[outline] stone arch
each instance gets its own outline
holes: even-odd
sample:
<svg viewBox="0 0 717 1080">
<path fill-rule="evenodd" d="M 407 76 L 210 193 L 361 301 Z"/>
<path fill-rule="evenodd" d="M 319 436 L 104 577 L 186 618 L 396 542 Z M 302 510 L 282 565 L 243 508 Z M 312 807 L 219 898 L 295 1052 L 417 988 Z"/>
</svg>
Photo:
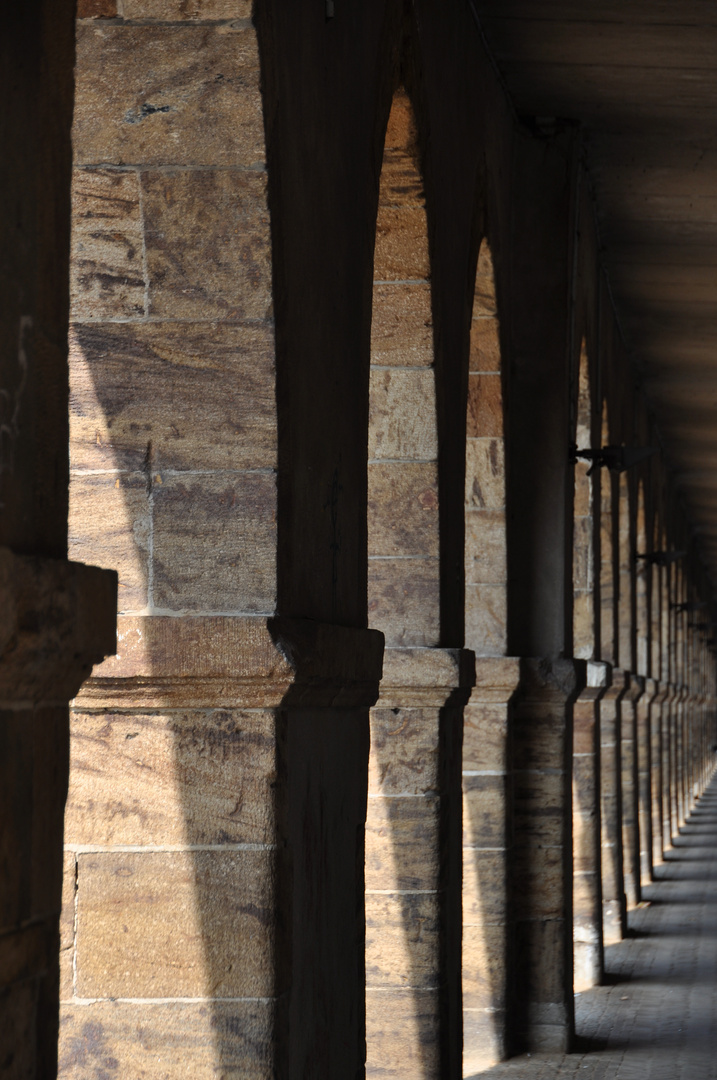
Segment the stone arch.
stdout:
<svg viewBox="0 0 717 1080">
<path fill-rule="evenodd" d="M 465 521 L 465 644 L 479 656 L 505 656 L 507 642 L 504 425 L 499 324 L 492 252 L 488 240 L 484 238 L 479 251 L 472 310 L 466 440 Z"/>
<path fill-rule="evenodd" d="M 366 843 L 366 1008 L 367 1076 L 402 1075 L 428 1080 L 440 1073 L 441 894 L 438 868 L 433 857 L 438 844 L 441 780 L 439 776 L 440 713 L 431 684 L 430 655 L 440 642 L 440 590 L 437 420 L 428 231 L 416 116 L 408 90 L 401 84 L 394 93 L 386 133 L 380 182 L 374 263 L 368 453 L 368 609 L 370 626 L 385 633 L 386 649 L 380 700 L 371 711 L 371 742 Z M 406 687 L 406 664 L 426 688 Z"/>
</svg>

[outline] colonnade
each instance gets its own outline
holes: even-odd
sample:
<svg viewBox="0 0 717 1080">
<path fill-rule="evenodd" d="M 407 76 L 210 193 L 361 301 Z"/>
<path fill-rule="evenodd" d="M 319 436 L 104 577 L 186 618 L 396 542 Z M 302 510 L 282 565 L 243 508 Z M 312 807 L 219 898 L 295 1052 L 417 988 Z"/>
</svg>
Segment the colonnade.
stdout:
<svg viewBox="0 0 717 1080">
<path fill-rule="evenodd" d="M 574 1036 L 573 993 L 602 979 L 605 947 L 627 933 L 629 912 L 711 774 L 715 699 L 711 587 L 661 448 L 659 431 L 615 318 L 576 126 L 551 119 L 517 120 L 497 80 L 468 6 L 367 4 L 312 23 L 298 7 L 226 1 L 199 15 L 185 4 L 126 1 L 115 17 L 79 19 L 75 134 L 70 535 L 73 557 L 119 569 L 119 652 L 97 669 L 75 700 L 68 808 L 60 1076 L 83 1077 L 81 1053 L 103 1055 L 154 1080 L 191 1065 L 195 1076 L 360 1077 L 367 1076 L 455 1080 L 520 1049 L 567 1050 Z"/>
</svg>

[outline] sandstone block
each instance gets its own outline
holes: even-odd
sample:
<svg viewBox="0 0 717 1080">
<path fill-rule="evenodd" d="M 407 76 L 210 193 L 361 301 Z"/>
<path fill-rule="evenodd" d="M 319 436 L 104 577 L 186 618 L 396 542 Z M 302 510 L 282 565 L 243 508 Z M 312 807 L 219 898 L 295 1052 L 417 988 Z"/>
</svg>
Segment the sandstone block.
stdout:
<svg viewBox="0 0 717 1080">
<path fill-rule="evenodd" d="M 466 442 L 466 491 L 465 500 L 467 509 L 484 510 L 502 510 L 505 505 L 505 478 L 504 447 L 502 438 L 469 438 Z"/>
<path fill-rule="evenodd" d="M 73 142 L 76 164 L 107 164 L 251 166 L 264 161 L 264 141 L 257 46 L 253 28 L 175 26 L 169 27 L 106 25 L 96 22 L 78 25 L 75 109 Z"/>
<path fill-rule="evenodd" d="M 366 1076 L 389 1080 L 414 1080 L 418 1077 L 440 1075 L 439 1011 L 438 992 L 432 991 L 395 990 L 368 992 L 366 999 L 367 1052 Z"/>
<path fill-rule="evenodd" d="M 552 848 L 535 845 L 528 849 L 514 848 L 514 908 L 517 919 L 530 918 L 557 919 L 564 915 L 566 904 L 566 882 L 563 861 L 563 851 L 559 848 Z"/>
<path fill-rule="evenodd" d="M 272 880 L 273 853 L 261 851 L 221 852 L 219 851 L 80 854 L 78 864 L 77 991 L 79 997 L 270 997 L 273 986 L 272 936 L 275 919 Z"/>
<path fill-rule="evenodd" d="M 566 764 L 566 717 L 559 706 L 554 709 L 544 706 L 539 709 L 531 709 L 529 715 L 517 715 L 514 720 L 513 729 L 513 756 L 514 768 L 519 770 L 562 769 Z M 536 783 L 541 783 L 544 778 L 536 774 Z"/>
<path fill-rule="evenodd" d="M 373 708 L 370 713 L 371 751 L 369 762 L 369 792 L 373 794 L 396 795 L 425 795 L 438 789 L 438 756 L 440 713 L 437 709 L 398 708 Z"/>
<path fill-rule="evenodd" d="M 66 843 L 78 845 L 132 845 L 249 843 L 274 843 L 275 723 L 272 712 L 214 710 L 162 713 L 74 713 L 72 720 L 72 769 L 66 815 Z"/>
<path fill-rule="evenodd" d="M 374 557 L 368 562 L 368 608 L 370 625 L 384 632 L 387 646 L 433 646 L 439 643 L 439 563 L 436 557 L 420 559 L 385 559 Z"/>
<path fill-rule="evenodd" d="M 273 1021 L 274 1003 L 249 1001 L 215 1002 L 201 1003 L 162 1003 L 96 1002 L 89 1005 L 64 1005 L 60 1023 L 59 1077 L 63 1080 L 92 1080 L 113 1075 L 144 1080 L 270 1080 L 274 1075 L 272 1060 Z"/>
<path fill-rule="evenodd" d="M 488 438 L 503 437 L 503 412 L 501 379 L 499 374 L 489 373 L 487 374 L 470 374 L 469 379 L 469 388 L 467 422 L 467 438 Z"/>
<path fill-rule="evenodd" d="M 472 584 L 503 584 L 506 579 L 506 547 L 505 512 L 498 510 L 468 510 L 465 519 L 465 560 L 466 582 Z"/>
<path fill-rule="evenodd" d="M 506 841 L 506 777 L 501 775 L 463 775 L 463 846 L 479 848 L 502 848 Z"/>
<path fill-rule="evenodd" d="M 134 326 L 75 326 L 70 337 L 71 394 L 70 399 L 71 464 L 74 469 L 141 469 L 206 470 L 274 467 L 276 460 L 276 429 L 273 378 L 273 334 L 269 328 L 197 324 L 173 324 Z"/>
<path fill-rule="evenodd" d="M 435 798 L 419 797 L 388 798 L 380 797 L 368 799 L 366 831 L 365 881 L 367 890 L 431 890 L 436 888 L 440 855 L 438 846 L 439 812 L 439 800 Z"/>
<path fill-rule="evenodd" d="M 463 770 L 468 771 L 491 770 L 505 771 L 507 767 L 507 709 L 505 705 L 475 704 L 471 703 L 464 708 Z"/>
<path fill-rule="evenodd" d="M 505 655 L 507 626 L 506 585 L 482 585 L 467 585 L 466 590 L 465 640 L 467 648 L 474 649 L 478 656 L 500 656 Z"/>
<path fill-rule="evenodd" d="M 366 981 L 368 988 L 415 988 L 426 989 L 438 986 L 440 977 L 440 919 L 438 894 L 378 894 L 366 893 Z"/>
<path fill-rule="evenodd" d="M 427 281 L 409 284 L 390 283 L 374 285 L 371 337 L 371 360 L 374 365 L 428 366 L 433 362 L 433 335 L 430 285 Z"/>
<path fill-rule="evenodd" d="M 266 200 L 266 174 L 260 171 L 245 172 L 228 170 L 175 171 L 166 170 L 162 172 L 143 172 L 141 180 L 143 192 L 149 289 L 149 311 L 152 316 L 188 319 L 265 319 L 272 312 L 269 218 Z"/>
<path fill-rule="evenodd" d="M 60 1000 L 69 1000 L 73 995 L 73 970 L 75 919 L 76 875 L 76 861 L 74 852 L 64 852 L 63 873 L 62 910 L 60 922 Z"/>
<path fill-rule="evenodd" d="M 463 927 L 498 925 L 504 924 L 508 916 L 507 895 L 508 868 L 507 863 L 508 851 L 482 851 L 476 846 L 465 846 L 463 852 Z M 469 835 L 468 840 L 475 839 Z"/>
<path fill-rule="evenodd" d="M 369 404 L 369 459 L 434 460 L 438 451 L 435 402 L 435 376 L 432 368 L 390 370 L 373 368 L 371 372 Z"/>
<path fill-rule="evenodd" d="M 369 555 L 438 555 L 438 505 L 437 470 L 435 464 L 395 463 L 384 463 L 369 465 L 368 511 Z"/>
<path fill-rule="evenodd" d="M 506 1003 L 506 930 L 505 926 L 464 926 L 462 976 L 464 1007 L 470 1009 L 503 1009 Z"/>
<path fill-rule="evenodd" d="M 515 772 L 513 783 L 513 798 L 515 835 L 524 837 L 525 842 L 560 847 L 564 841 L 565 781 L 563 775 Z"/>
<path fill-rule="evenodd" d="M 592 585 L 592 559 L 593 555 L 592 542 L 593 523 L 591 517 L 577 517 L 574 522 L 573 571 L 573 584 L 575 589 L 589 589 Z"/>
<path fill-rule="evenodd" d="M 491 251 L 486 241 L 481 244 L 477 267 L 474 296 L 473 316 L 485 315 L 492 316 L 496 315 L 496 295 L 493 264 Z"/>
<path fill-rule="evenodd" d="M 384 205 L 379 207 L 376 229 L 376 242 L 374 258 L 374 278 L 378 281 L 403 280 L 427 280 L 430 274 L 426 212 L 422 206 Z"/>
<path fill-rule="evenodd" d="M 252 14 L 252 0 L 122 0 L 123 17 L 128 20 L 142 19 L 171 22 L 178 21 L 200 21 L 250 19 Z"/>
<path fill-rule="evenodd" d="M 142 473 L 125 474 L 73 475 L 70 486 L 68 539 L 69 557 L 76 561 L 116 569 L 119 575 L 118 608 L 120 612 L 143 610 L 147 607 L 148 548 L 150 528 L 150 513 L 146 478 Z"/>
<path fill-rule="evenodd" d="M 470 339 L 470 358 L 469 363 L 471 372 L 499 372 L 501 368 L 501 361 L 499 331 L 499 324 L 497 318 L 486 316 L 472 318 Z"/>
<path fill-rule="evenodd" d="M 122 172 L 103 169 L 74 169 L 72 193 L 71 315 L 78 319 L 127 318 L 142 318 L 145 314 L 145 281 L 143 265 L 143 233 L 140 206 L 139 178 L 135 171 Z"/>
<path fill-rule="evenodd" d="M 157 608 L 167 610 L 231 612 L 272 612 L 275 605 L 275 528 L 276 484 L 274 475 L 250 473 L 224 476 L 196 476 L 168 475 L 154 487 L 154 602 Z"/>
</svg>

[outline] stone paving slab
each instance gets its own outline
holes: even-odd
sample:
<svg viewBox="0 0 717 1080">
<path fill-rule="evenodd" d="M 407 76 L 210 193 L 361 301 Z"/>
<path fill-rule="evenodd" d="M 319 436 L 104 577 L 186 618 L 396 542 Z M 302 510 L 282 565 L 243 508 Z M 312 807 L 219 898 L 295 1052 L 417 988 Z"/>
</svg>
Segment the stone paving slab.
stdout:
<svg viewBox="0 0 717 1080">
<path fill-rule="evenodd" d="M 629 915 L 630 937 L 606 950 L 607 984 L 576 996 L 576 1022 L 578 1037 L 575 1052 L 567 1055 L 524 1055 L 472 1076 L 471 1080 L 550 1080 L 577 1077 L 587 1080 L 710 1080 L 717 1077 L 717 779 L 713 781 L 695 807 L 662 866 L 655 868 L 655 882 L 643 890 L 643 905 Z"/>
</svg>

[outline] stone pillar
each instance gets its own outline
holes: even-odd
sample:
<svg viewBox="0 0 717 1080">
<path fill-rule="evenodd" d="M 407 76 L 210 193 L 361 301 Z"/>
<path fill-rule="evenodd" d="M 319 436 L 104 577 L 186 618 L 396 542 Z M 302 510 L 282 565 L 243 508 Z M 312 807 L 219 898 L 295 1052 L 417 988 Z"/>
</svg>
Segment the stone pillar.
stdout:
<svg viewBox="0 0 717 1080">
<path fill-rule="evenodd" d="M 486 657 L 476 659 L 476 683 L 464 712 L 463 767 L 463 1044 L 464 1073 L 468 1076 L 506 1057 L 509 996 L 509 972 L 513 970 L 512 945 L 509 905 L 509 863 L 513 832 L 511 822 L 511 786 L 509 742 L 510 704 L 520 680 L 520 663 L 516 658 Z"/>
<path fill-rule="evenodd" d="M 603 910 L 603 942 L 605 946 L 620 942 L 626 929 L 625 893 L 623 879 L 621 786 L 620 782 L 621 702 L 629 684 L 629 675 L 620 669 L 613 669 L 611 683 L 600 703 L 600 749 L 602 888 Z"/>
<path fill-rule="evenodd" d="M 572 778 L 572 704 L 585 685 L 586 661 L 560 660 L 554 662 L 521 660 L 521 683 L 514 700 L 512 730 L 513 787 L 511 875 L 516 979 L 513 991 L 514 1025 L 518 1041 L 540 1050 L 567 1051 L 573 1026 L 571 782 Z"/>
<path fill-rule="evenodd" d="M 600 702 L 611 682 L 611 669 L 606 663 L 587 661 L 587 684 L 579 695 L 573 707 L 573 946 L 574 989 L 577 993 L 600 983 L 603 970 L 601 857 L 600 798 Z"/>
<path fill-rule="evenodd" d="M 126 1071 L 161 1077 L 168 1068 L 189 1068 L 201 1076 L 211 1063 L 257 1077 L 302 1075 L 303 1062 L 314 1061 L 318 1075 L 335 1075 L 339 1053 L 354 1060 L 361 1047 L 339 1047 L 318 1030 L 356 1031 L 363 1000 L 361 985 L 336 973 L 349 956 L 357 965 L 363 956 L 363 922 L 352 913 L 362 910 L 365 796 L 356 762 L 367 764 L 366 709 L 378 691 L 383 640 L 378 632 L 326 626 L 306 620 L 252 617 L 140 617 L 119 617 L 119 655 L 98 668 L 75 701 L 72 779 L 67 811 L 67 923 L 63 970 L 63 1006 L 60 1075 L 70 1077 L 83 1061 L 101 1066 L 108 1054 Z"/>
<path fill-rule="evenodd" d="M 663 851 L 669 850 L 672 845 L 672 837 L 676 834 L 675 813 L 675 753 L 674 708 L 677 692 L 674 684 L 670 683 L 665 688 L 665 698 L 662 711 L 663 741 Z"/>
<path fill-rule="evenodd" d="M 444 1079 L 461 1076 L 460 974 L 461 872 L 461 804 L 460 773 L 462 706 L 474 680 L 473 654 L 469 651 L 422 648 L 393 648 L 386 650 L 379 700 L 371 713 L 371 748 L 366 845 L 366 945 L 367 1077 Z"/>
<path fill-rule="evenodd" d="M 631 909 L 639 903 L 640 849 L 639 832 L 637 738 L 637 704 L 643 692 L 644 680 L 639 676 L 629 674 L 627 687 L 621 701 L 620 747 L 621 819 L 623 855 L 623 879 L 627 908 Z"/>
<path fill-rule="evenodd" d="M 0 628 L 0 814 L 2 825 L 3 884 L 0 909 L 0 1053 L 7 1076 L 43 1079 L 57 1074 L 59 952 L 67 950 L 73 930 L 71 913 L 60 918 L 63 873 L 62 838 L 69 761 L 68 702 L 96 663 L 115 650 L 116 574 L 64 560 L 14 555 L 5 547 L 0 548 L 0 595 L 3 601 Z"/>
<path fill-rule="evenodd" d="M 60 918 L 62 890 L 62 834 L 69 765 L 68 702 L 94 665 L 115 649 L 116 574 L 67 560 L 68 414 L 67 346 L 74 41 L 74 3 L 70 0 L 31 0 L 4 6 L 0 44 L 0 304 L 0 1073 L 9 1080 L 49 1080 L 57 1075 L 59 951 L 67 943 L 68 923 Z"/>
<path fill-rule="evenodd" d="M 664 849 L 663 827 L 664 817 L 665 771 L 666 767 L 664 737 L 664 719 L 668 690 L 662 683 L 656 682 L 649 717 L 651 736 L 651 824 L 652 846 L 652 868 L 664 862 Z"/>
<path fill-rule="evenodd" d="M 637 703 L 637 770 L 639 865 L 638 892 L 641 886 L 650 884 L 653 872 L 653 854 L 654 846 L 653 835 L 652 800 L 659 787 L 653 783 L 653 774 L 658 772 L 659 746 L 655 746 L 654 702 L 659 688 L 654 679 L 646 678 L 643 683 L 644 689 Z"/>
</svg>

